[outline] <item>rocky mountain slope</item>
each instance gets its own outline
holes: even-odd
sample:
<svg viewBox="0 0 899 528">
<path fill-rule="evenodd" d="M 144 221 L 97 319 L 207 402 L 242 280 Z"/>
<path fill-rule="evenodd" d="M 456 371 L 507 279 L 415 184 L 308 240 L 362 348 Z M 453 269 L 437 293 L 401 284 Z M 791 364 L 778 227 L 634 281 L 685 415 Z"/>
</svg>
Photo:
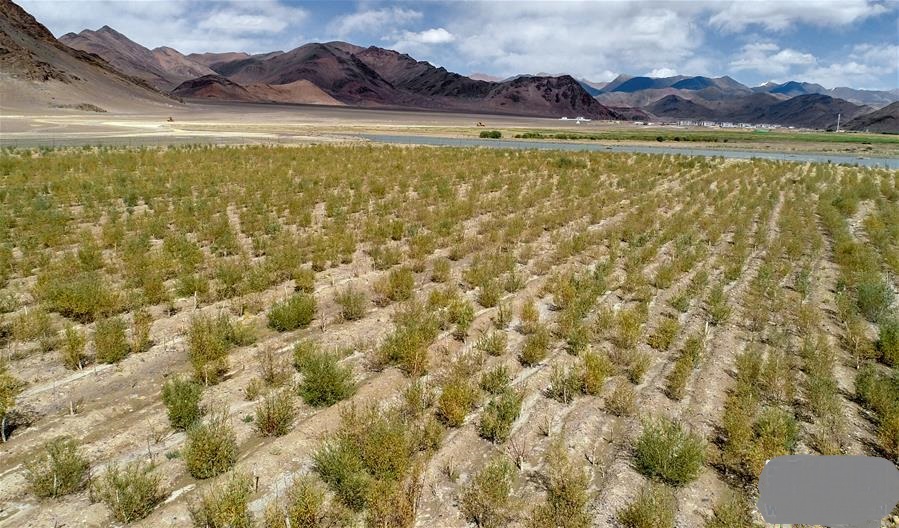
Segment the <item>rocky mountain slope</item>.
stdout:
<svg viewBox="0 0 899 528">
<path fill-rule="evenodd" d="M 866 114 L 861 115 L 845 123 L 845 129 L 849 130 L 879 132 L 899 133 L 899 102 L 895 102 L 885 107 Z"/>
<path fill-rule="evenodd" d="M 241 58 L 237 60 L 214 63 L 213 68 L 218 74 L 244 86 L 261 85 L 277 86 L 304 80 L 319 88 L 327 95 L 340 103 L 361 106 L 413 107 L 438 110 L 486 112 L 555 117 L 579 115 L 596 119 L 620 119 L 622 115 L 598 102 L 572 77 L 522 77 L 500 82 L 475 80 L 394 51 L 376 47 L 365 48 L 343 42 L 309 43 L 282 54 Z"/>
<path fill-rule="evenodd" d="M 192 60 L 172 48 L 162 47 L 151 50 L 134 42 L 122 34 L 106 25 L 95 31 L 85 29 L 78 34 L 70 33 L 63 35 L 59 40 L 70 47 L 98 55 L 118 70 L 131 76 L 143 79 L 155 87 L 164 90 L 170 90 L 186 80 L 214 74 L 212 70 L 205 65 Z"/>
<path fill-rule="evenodd" d="M 61 43 L 42 25 L 18 5 L 9 0 L 0 0 L 0 94 L 0 108 L 42 108 L 53 107 L 130 110 L 148 104 L 175 104 L 174 100 L 155 90 L 144 82 L 120 72 L 99 57 L 67 46 Z"/>
<path fill-rule="evenodd" d="M 645 110 L 658 117 L 672 119 L 703 119 L 723 121 L 776 124 L 780 125 L 822 129 L 834 126 L 838 115 L 842 114 L 842 120 L 848 120 L 869 112 L 870 108 L 820 94 L 803 95 L 784 100 L 766 93 L 756 93 L 746 96 L 715 102 L 700 102 L 682 98 L 676 95 L 669 95 L 647 106 Z"/>
</svg>

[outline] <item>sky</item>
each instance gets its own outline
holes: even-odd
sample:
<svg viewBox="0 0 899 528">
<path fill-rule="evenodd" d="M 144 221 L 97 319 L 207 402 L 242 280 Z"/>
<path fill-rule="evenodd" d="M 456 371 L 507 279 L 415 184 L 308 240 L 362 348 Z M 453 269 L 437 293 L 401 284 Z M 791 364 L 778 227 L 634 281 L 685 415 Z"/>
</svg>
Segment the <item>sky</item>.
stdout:
<svg viewBox="0 0 899 528">
<path fill-rule="evenodd" d="M 161 0 L 15 0 L 57 35 L 108 25 L 146 47 L 170 46 L 184 53 L 212 51 L 245 51 L 251 53 L 293 49 L 305 43 L 341 40 L 364 46 L 372 45 L 394 49 L 465 75 L 477 72 L 503 77 L 524 73 L 565 73 L 595 82 L 612 80 L 617 74 L 661 76 L 674 75 L 728 75 L 747 85 L 794 80 L 819 83 L 828 88 L 839 86 L 873 89 L 899 89 L 899 0 L 719 0 L 475 1 L 453 1 Z"/>
</svg>

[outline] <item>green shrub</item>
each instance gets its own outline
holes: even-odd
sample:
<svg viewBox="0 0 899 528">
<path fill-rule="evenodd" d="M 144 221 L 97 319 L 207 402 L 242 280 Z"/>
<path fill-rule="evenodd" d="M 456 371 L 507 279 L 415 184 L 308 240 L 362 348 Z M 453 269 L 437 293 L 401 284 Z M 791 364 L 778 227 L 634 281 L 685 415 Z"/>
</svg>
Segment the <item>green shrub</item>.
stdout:
<svg viewBox="0 0 899 528">
<path fill-rule="evenodd" d="M 512 308 L 510 303 L 506 302 L 500 302 L 497 307 L 497 311 L 494 317 L 492 318 L 495 328 L 501 330 L 507 328 L 512 319 Z"/>
<path fill-rule="evenodd" d="M 108 282 L 99 272 L 90 272 L 82 273 L 72 270 L 61 271 L 55 269 L 39 274 L 35 288 L 35 294 L 38 300 L 45 302 L 48 308 L 68 318 L 74 319 L 82 323 L 89 323 L 99 318 L 108 316 L 114 313 L 119 309 L 120 301 L 119 297 L 107 287 Z"/>
<path fill-rule="evenodd" d="M 628 355 L 627 375 L 629 380 L 635 384 L 639 384 L 651 364 L 652 359 L 650 355 L 643 351 L 632 349 Z"/>
<path fill-rule="evenodd" d="M 899 413 L 899 371 L 894 370 L 892 375 L 881 375 L 874 365 L 866 365 L 857 372 L 855 380 L 856 397 L 865 407 L 873 411 L 878 415 L 887 415 Z"/>
<path fill-rule="evenodd" d="M 480 436 L 494 443 L 503 443 L 509 438 L 514 421 L 519 417 L 523 395 L 519 392 L 508 389 L 491 399 L 485 407 L 480 419 L 479 430 Z"/>
<path fill-rule="evenodd" d="M 254 338 L 247 328 L 232 324 L 226 315 L 222 314 L 216 317 L 201 315 L 193 317 L 189 324 L 187 344 L 188 348 L 188 356 L 193 368 L 195 378 L 207 385 L 218 383 L 228 369 L 228 351 L 234 345 L 248 344 Z"/>
<path fill-rule="evenodd" d="M 296 414 L 292 394 L 286 390 L 270 392 L 256 408 L 254 424 L 262 436 L 282 436 L 288 433 L 292 427 Z"/>
<path fill-rule="evenodd" d="M 15 406 L 17 396 L 23 389 L 24 383 L 19 380 L 9 373 L 7 365 L 5 361 L 0 358 L 0 441 L 6 442 L 7 438 L 7 418 Z"/>
<path fill-rule="evenodd" d="M 342 412 L 340 427 L 313 456 L 315 470 L 343 504 L 356 511 L 361 511 L 369 504 L 378 488 L 378 483 L 395 484 L 403 480 L 411 468 L 416 445 L 412 432 L 403 421 L 399 413 L 388 411 L 381 412 L 372 407 L 362 411 L 351 407 Z"/>
<path fill-rule="evenodd" d="M 401 412 L 408 418 L 419 418 L 434 404 L 434 396 L 433 391 L 429 385 L 420 380 L 416 380 L 409 384 L 402 394 L 402 401 Z"/>
<path fill-rule="evenodd" d="M 635 347 L 639 338 L 643 319 L 637 309 L 626 309 L 618 312 L 615 318 L 615 322 L 616 332 L 614 341 L 617 346 L 624 349 L 631 349 Z"/>
<path fill-rule="evenodd" d="M 655 332 L 650 337 L 646 342 L 652 347 L 661 351 L 667 351 L 671 346 L 678 333 L 680 326 L 676 319 L 664 317 Z"/>
<path fill-rule="evenodd" d="M 156 506 L 164 499 L 165 495 L 160 488 L 160 478 L 153 474 L 153 466 L 146 466 L 140 462 L 133 462 L 122 468 L 115 464 L 110 465 L 104 474 L 94 485 L 92 492 L 92 497 L 106 504 L 117 521 L 124 523 L 129 523 L 147 517 Z"/>
<path fill-rule="evenodd" d="M 303 380 L 298 390 L 300 395 L 307 404 L 317 407 L 329 406 L 351 396 L 355 391 L 351 368 L 338 364 L 338 359 L 334 353 L 319 351 L 312 351 L 308 356 L 301 360 L 300 370 L 303 375 Z"/>
<path fill-rule="evenodd" d="M 482 528 L 504 528 L 516 520 L 518 507 L 511 495 L 514 477 L 514 467 L 507 459 L 498 457 L 490 461 L 463 489 L 459 498 L 460 509 L 468 522 Z"/>
<path fill-rule="evenodd" d="M 408 374 L 417 376 L 422 375 L 427 371 L 428 354 L 428 346 L 437 337 L 439 330 L 439 322 L 435 314 L 419 303 L 412 302 L 397 313 L 395 317 L 396 323 L 396 329 L 381 344 L 376 351 L 374 362 L 375 368 L 383 368 L 389 365 L 397 365 Z"/>
<path fill-rule="evenodd" d="M 336 503 L 327 501 L 325 491 L 320 483 L 311 476 L 301 476 L 294 480 L 284 498 L 270 502 L 264 514 L 264 528 L 340 528 L 352 525 L 352 516 L 347 510 Z"/>
<path fill-rule="evenodd" d="M 124 322 L 119 318 L 109 318 L 96 323 L 94 338 L 95 357 L 97 362 L 102 363 L 116 363 L 127 356 L 131 349 L 126 336 L 126 327 Z"/>
<path fill-rule="evenodd" d="M 629 504 L 618 512 L 618 520 L 624 528 L 674 528 L 677 505 L 677 501 L 670 489 L 661 484 L 650 482 L 644 486 L 637 497 Z"/>
<path fill-rule="evenodd" d="M 480 305 L 486 308 L 490 308 L 496 306 L 499 302 L 502 296 L 503 291 L 498 281 L 494 280 L 490 280 L 480 286 L 477 299 Z"/>
<path fill-rule="evenodd" d="M 575 368 L 564 368 L 558 365 L 553 365 L 550 377 L 550 384 L 546 390 L 546 395 L 564 404 L 570 403 L 576 396 L 582 392 L 583 380 L 583 374 Z"/>
<path fill-rule="evenodd" d="M 450 427 L 458 427 L 462 425 L 468 413 L 475 407 L 478 397 L 478 391 L 468 379 L 462 376 L 453 376 L 444 383 L 437 404 L 437 415 L 444 424 Z"/>
<path fill-rule="evenodd" d="M 539 311 L 533 297 L 526 298 L 521 307 L 520 317 L 521 323 L 520 329 L 522 333 L 529 334 L 533 333 L 538 329 L 539 319 Z"/>
<path fill-rule="evenodd" d="M 31 341 L 39 341 L 42 349 L 46 351 L 52 348 L 53 344 L 52 342 L 55 332 L 52 319 L 46 311 L 40 308 L 26 309 L 22 313 L 18 314 L 13 318 L 11 328 L 11 336 L 15 341 L 23 343 Z M 46 347 L 43 343 L 47 343 Z"/>
<path fill-rule="evenodd" d="M 217 476 L 232 468 L 236 462 L 238 453 L 236 438 L 225 411 L 221 410 L 213 413 L 205 423 L 196 423 L 187 430 L 187 440 L 182 455 L 188 471 L 194 478 L 205 479 Z"/>
<path fill-rule="evenodd" d="M 502 331 L 496 330 L 484 334 L 479 337 L 474 347 L 492 356 L 500 356 L 506 353 L 508 339 L 507 334 Z"/>
<path fill-rule="evenodd" d="M 705 462 L 705 445 L 702 439 L 694 433 L 684 431 L 680 424 L 666 419 L 644 421 L 643 431 L 635 446 L 635 467 L 646 477 L 658 479 L 673 486 L 683 486 L 697 478 Z"/>
<path fill-rule="evenodd" d="M 724 293 L 723 285 L 719 284 L 710 292 L 707 302 L 706 310 L 709 318 L 710 323 L 717 326 L 724 323 L 729 317 L 731 313 L 731 309 L 728 303 L 727 295 Z"/>
<path fill-rule="evenodd" d="M 132 337 L 130 347 L 132 353 L 141 353 L 149 350 L 153 343 L 150 337 L 150 332 L 153 320 L 149 312 L 143 309 L 139 309 L 133 314 Z"/>
<path fill-rule="evenodd" d="M 675 363 L 666 380 L 666 393 L 672 400 L 679 400 L 683 398 L 686 385 L 693 368 L 692 364 L 681 355 Z"/>
<path fill-rule="evenodd" d="M 746 402 L 736 405 L 726 404 L 724 421 L 729 441 L 725 446 L 725 455 L 736 460 L 729 463 L 743 476 L 749 478 L 758 478 L 766 461 L 779 456 L 791 454 L 798 439 L 799 427 L 795 418 L 790 412 L 774 407 L 764 408 L 755 419 L 745 411 L 741 411 L 741 406 L 746 407 Z"/>
<path fill-rule="evenodd" d="M 199 404 L 202 397 L 203 387 L 199 384 L 191 380 L 176 376 L 164 382 L 162 390 L 162 400 L 167 409 L 168 418 L 173 428 L 180 430 L 186 430 L 199 420 L 202 416 L 203 412 Z"/>
<path fill-rule="evenodd" d="M 715 504 L 712 514 L 706 521 L 705 528 L 763 528 L 754 522 L 752 512 L 753 507 L 750 500 L 735 491 L 727 494 Z"/>
<path fill-rule="evenodd" d="M 26 478 L 33 493 L 37 496 L 43 498 L 52 497 L 54 498 L 79 491 L 86 486 L 89 463 L 81 454 L 76 440 L 66 437 L 57 437 L 43 445 L 41 454 L 26 464 Z"/>
<path fill-rule="evenodd" d="M 411 299 L 415 284 L 415 279 L 413 271 L 406 267 L 399 267 L 391 270 L 386 277 L 377 283 L 375 289 L 383 298 L 380 304 L 384 304 L 386 300 L 397 302 Z"/>
<path fill-rule="evenodd" d="M 518 358 L 524 366 L 533 366 L 543 361 L 548 354 L 551 344 L 551 338 L 550 334 L 543 326 L 539 326 L 526 338 Z"/>
<path fill-rule="evenodd" d="M 543 528 L 549 526 L 560 528 L 587 528 L 592 525 L 592 517 L 589 512 L 588 479 L 586 473 L 570 461 L 564 447 L 560 441 L 554 441 L 547 456 L 547 470 L 543 480 L 546 491 L 546 501 L 534 509 L 529 524 L 531 528 Z"/>
<path fill-rule="evenodd" d="M 268 326 L 274 330 L 282 332 L 295 330 L 299 328 L 306 327 L 315 318 L 316 302 L 314 297 L 308 294 L 302 293 L 296 293 L 290 297 L 272 306 L 267 315 L 268 319 Z"/>
<path fill-rule="evenodd" d="M 432 282 L 439 283 L 447 282 L 450 278 L 451 271 L 449 259 L 439 258 L 434 260 L 431 275 Z"/>
<path fill-rule="evenodd" d="M 449 322 L 456 325 L 456 327 L 453 332 L 453 336 L 457 339 L 462 340 L 464 339 L 474 319 L 475 314 L 474 307 L 471 302 L 463 297 L 457 297 L 449 304 L 447 313 Z"/>
<path fill-rule="evenodd" d="M 403 527 L 412 527 L 415 523 L 417 509 L 421 499 L 421 493 L 423 488 L 420 472 L 417 470 L 401 481 L 393 482 L 378 481 L 373 484 L 364 521 L 366 526 Z"/>
<path fill-rule="evenodd" d="M 499 139 L 502 137 L 502 133 L 497 130 L 488 130 L 490 131 L 485 130 L 480 132 L 479 135 L 480 138 L 495 139 Z"/>
<path fill-rule="evenodd" d="M 352 321 L 360 319 L 365 315 L 368 302 L 368 298 L 364 292 L 356 289 L 351 286 L 348 286 L 336 295 L 336 301 L 340 307 L 340 313 L 342 318 L 347 321 Z"/>
<path fill-rule="evenodd" d="M 606 399 L 605 406 L 606 410 L 616 416 L 628 416 L 633 415 L 636 411 L 636 394 L 632 385 L 624 380 L 619 380 L 615 388 Z"/>
<path fill-rule="evenodd" d="M 258 368 L 259 376 L 264 383 L 270 387 L 278 387 L 282 386 L 292 378 L 292 372 L 287 358 L 283 355 L 277 352 L 271 347 L 263 347 L 257 353 Z"/>
<path fill-rule="evenodd" d="M 899 319 L 895 318 L 891 318 L 882 320 L 879 327 L 879 338 L 877 344 L 877 348 L 884 363 L 893 367 L 899 367 Z"/>
<path fill-rule="evenodd" d="M 244 473 L 236 472 L 228 476 L 224 482 L 220 482 L 202 495 L 198 503 L 190 504 L 188 507 L 191 519 L 196 528 L 250 528 L 254 525 L 251 513 L 248 508 L 248 502 L 252 494 L 253 484 L 251 477 Z"/>
<path fill-rule="evenodd" d="M 71 325 L 67 325 L 65 329 L 61 352 L 63 364 L 67 369 L 74 370 L 81 370 L 87 362 L 86 353 L 85 355 L 86 339 L 85 334 Z"/>
<path fill-rule="evenodd" d="M 856 292 L 858 307 L 861 314 L 869 321 L 876 322 L 883 316 L 887 314 L 894 297 L 893 291 L 888 283 L 879 276 L 863 278 L 856 286 Z"/>
<path fill-rule="evenodd" d="M 606 354 L 587 351 L 582 356 L 583 392 L 588 395 L 597 395 L 601 392 L 607 378 L 613 374 L 614 368 L 611 362 Z"/>
<path fill-rule="evenodd" d="M 511 379 L 506 365 L 499 365 L 481 375 L 479 385 L 482 390 L 492 395 L 497 395 L 502 393 L 509 388 Z"/>
<path fill-rule="evenodd" d="M 295 285 L 294 287 L 295 291 L 303 292 L 311 295 L 315 289 L 315 271 L 308 267 L 299 267 L 293 270 L 291 279 L 292 278 Z"/>
</svg>

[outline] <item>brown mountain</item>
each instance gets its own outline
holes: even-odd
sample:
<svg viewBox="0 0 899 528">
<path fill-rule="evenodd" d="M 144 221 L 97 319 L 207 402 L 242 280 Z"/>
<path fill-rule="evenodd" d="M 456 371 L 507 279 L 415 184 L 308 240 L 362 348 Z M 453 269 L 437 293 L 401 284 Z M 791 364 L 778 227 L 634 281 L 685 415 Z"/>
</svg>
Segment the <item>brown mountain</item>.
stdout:
<svg viewBox="0 0 899 528">
<path fill-rule="evenodd" d="M 59 42 L 47 29 L 11 0 L 0 0 L 0 90 L 3 94 L 2 103 L 3 108 L 40 108 L 48 105 L 85 108 L 91 105 L 102 108 L 128 110 L 144 104 L 173 104 L 174 102 L 142 81 L 123 74 L 95 55 L 73 49 Z"/>
<path fill-rule="evenodd" d="M 274 86 L 287 84 L 302 80 L 308 81 L 339 102 L 359 106 L 413 107 L 438 110 L 484 112 L 553 117 L 580 115 L 596 119 L 621 119 L 621 115 L 604 106 L 591 97 L 578 82 L 569 76 L 555 77 L 522 77 L 502 82 L 491 82 L 472 79 L 394 51 L 376 47 L 365 48 L 342 42 L 310 43 L 285 53 L 267 57 L 250 57 L 228 62 L 213 64 L 213 68 L 221 75 L 245 86 L 260 84 Z"/>
<path fill-rule="evenodd" d="M 192 53 L 187 55 L 186 57 L 191 60 L 211 68 L 213 64 L 229 62 L 250 58 L 249 53 L 239 52 L 224 52 L 222 53 Z"/>
<path fill-rule="evenodd" d="M 867 112 L 870 108 L 853 104 L 847 101 L 820 94 L 803 95 L 784 100 L 765 93 L 754 93 L 749 95 L 716 102 L 706 102 L 702 104 L 674 95 L 667 96 L 643 108 L 658 118 L 703 119 L 722 121 L 774 124 L 811 128 L 825 129 L 834 126 L 840 113 L 846 121 Z"/>
<path fill-rule="evenodd" d="M 243 86 L 225 77 L 218 75 L 209 75 L 185 81 L 171 91 L 172 95 L 185 98 L 200 99 L 211 99 L 223 101 L 244 102 L 269 102 L 299 104 L 317 104 L 338 106 L 342 104 L 309 81 L 301 80 L 286 84 L 272 85 L 262 83 Z"/>
<path fill-rule="evenodd" d="M 265 100 L 271 102 L 298 104 L 315 104 L 335 106 L 344 105 L 312 83 L 306 80 L 299 80 L 291 83 L 278 85 L 258 84 L 252 84 L 246 87 L 252 94 Z"/>
<path fill-rule="evenodd" d="M 899 102 L 895 102 L 878 110 L 858 116 L 845 123 L 845 128 L 849 130 L 894 133 L 899 133 Z"/>
<path fill-rule="evenodd" d="M 227 101 L 258 102 L 263 100 L 252 94 L 244 87 L 224 77 L 213 74 L 185 81 L 172 90 L 171 94 L 179 97 L 203 99 L 211 99 Z"/>
<path fill-rule="evenodd" d="M 415 98 L 398 93 L 392 85 L 353 54 L 345 49 L 346 45 L 311 43 L 269 58 L 251 57 L 246 59 L 215 65 L 215 70 L 220 74 L 240 84 L 267 84 L 274 85 L 287 84 L 300 80 L 306 80 L 317 86 L 336 99 L 348 104 L 363 106 L 372 105 L 405 105 Z"/>
<path fill-rule="evenodd" d="M 138 44 L 108 26 L 104 26 L 96 31 L 84 30 L 77 34 L 71 33 L 62 36 L 59 40 L 70 47 L 98 55 L 119 71 L 129 75 L 143 79 L 159 89 L 168 90 L 186 80 L 215 73 L 206 66 L 188 58 L 172 48 L 162 47 L 152 50 Z"/>
</svg>

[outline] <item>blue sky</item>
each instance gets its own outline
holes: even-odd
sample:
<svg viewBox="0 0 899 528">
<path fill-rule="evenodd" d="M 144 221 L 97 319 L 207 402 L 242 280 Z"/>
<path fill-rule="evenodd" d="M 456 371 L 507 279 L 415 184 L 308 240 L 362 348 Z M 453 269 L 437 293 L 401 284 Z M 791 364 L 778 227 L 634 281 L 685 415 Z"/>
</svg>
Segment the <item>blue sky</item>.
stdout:
<svg viewBox="0 0 899 528">
<path fill-rule="evenodd" d="M 594 81 L 606 81 L 620 73 L 635 75 L 729 75 L 751 86 L 767 81 L 801 80 L 833 86 L 879 89 L 899 89 L 899 0 L 696 0 L 648 1 L 608 0 L 583 2 L 563 1 L 430 1 L 426 2 L 249 0 L 17 0 L 56 35 L 108 25 L 149 48 L 166 45 L 183 52 L 288 50 L 311 41 L 345 40 L 360 45 L 375 45 L 394 49 L 464 74 L 481 72 L 501 77 L 522 73 L 567 73 Z"/>
</svg>

